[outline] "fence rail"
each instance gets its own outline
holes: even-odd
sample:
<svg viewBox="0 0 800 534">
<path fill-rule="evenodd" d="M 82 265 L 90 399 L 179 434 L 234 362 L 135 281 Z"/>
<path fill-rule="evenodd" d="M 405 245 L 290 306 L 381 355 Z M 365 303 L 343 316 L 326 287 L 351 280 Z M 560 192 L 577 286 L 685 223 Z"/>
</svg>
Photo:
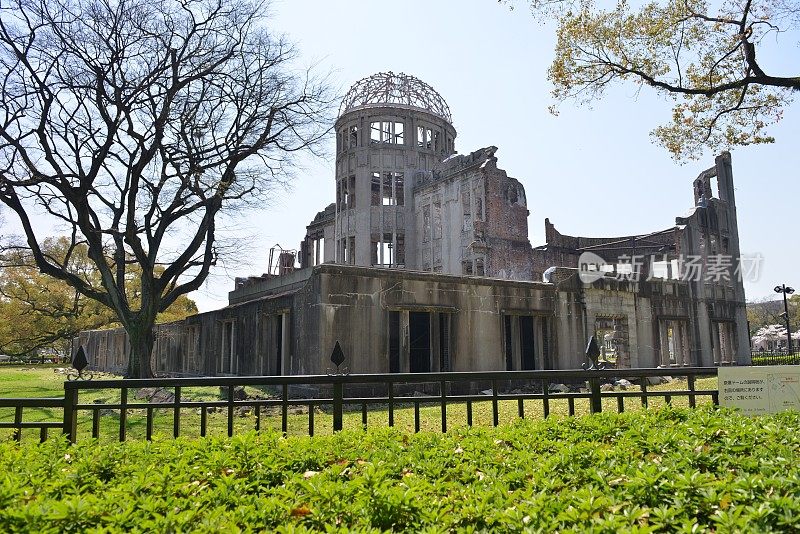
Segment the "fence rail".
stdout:
<svg viewBox="0 0 800 534">
<path fill-rule="evenodd" d="M 12 422 L 4 422 L 0 421 L 0 429 L 5 428 L 10 428 L 14 430 L 13 437 L 16 441 L 20 441 L 22 429 L 39 429 L 40 442 L 47 439 L 49 429 L 63 429 L 63 422 L 49 421 L 23 421 L 23 409 L 28 408 L 64 408 L 64 398 L 0 398 L 0 408 L 14 408 L 14 418 Z"/>
<path fill-rule="evenodd" d="M 156 412 L 171 412 L 171 433 L 175 438 L 184 433 L 187 413 L 199 414 L 199 436 L 206 436 L 210 426 L 209 415 L 221 410 L 225 416 L 225 431 L 229 437 L 234 434 L 237 409 L 250 409 L 253 416 L 252 428 L 259 431 L 267 419 L 286 434 L 289 429 L 290 410 L 299 407 L 307 417 L 307 434 L 313 436 L 319 421 L 315 421 L 315 411 L 331 418 L 327 430 L 342 431 L 345 413 L 352 420 L 357 420 L 360 411 L 360 426 L 366 428 L 372 419 L 373 427 L 376 407 L 383 413 L 381 426 L 394 426 L 398 410 L 412 410 L 414 431 L 421 430 L 421 409 L 432 407 L 439 420 L 436 425 L 444 432 L 452 425 L 455 406 L 463 416 L 458 424 L 474 425 L 477 407 L 489 407 L 493 427 L 500 423 L 501 403 L 517 417 L 524 418 L 535 410 L 543 417 L 549 417 L 554 405 L 567 406 L 567 415 L 575 415 L 577 402 L 591 414 L 612 408 L 619 412 L 626 410 L 626 400 L 647 407 L 651 398 L 662 398 L 667 404 L 678 398 L 687 399 L 689 407 L 695 407 L 699 398 L 718 404 L 718 389 L 696 389 L 697 377 L 716 377 L 717 367 L 696 368 L 642 369 L 577 371 L 573 370 L 382 374 L 186 378 L 67 381 L 64 385 L 64 397 L 43 399 L 0 399 L 0 408 L 14 408 L 14 421 L 0 423 L 0 428 L 14 428 L 14 439 L 19 440 L 22 429 L 38 428 L 43 441 L 49 429 L 60 428 L 73 443 L 78 439 L 78 425 L 91 424 L 91 437 L 100 438 L 101 430 L 108 431 L 108 424 L 101 425 L 101 415 L 112 413 L 118 420 L 113 431 L 121 441 L 128 439 L 129 417 L 144 418 L 144 438 L 153 439 Z M 23 421 L 23 408 L 54 408 L 62 410 L 62 421 Z M 667 376 L 687 378 L 687 388 L 651 390 L 648 382 L 654 378 Z M 184 395 L 188 388 L 217 387 L 225 397 L 218 400 L 192 400 Z M 171 393 L 167 402 L 140 401 L 129 397 L 142 388 L 153 388 Z M 273 398 L 236 398 L 239 386 L 256 386 L 276 392 Z M 611 390 L 605 385 L 620 377 L 638 383 L 634 389 Z M 100 390 L 113 391 L 112 395 L 86 402 L 86 396 Z M 555 384 L 571 384 L 571 388 L 552 389 Z"/>
</svg>

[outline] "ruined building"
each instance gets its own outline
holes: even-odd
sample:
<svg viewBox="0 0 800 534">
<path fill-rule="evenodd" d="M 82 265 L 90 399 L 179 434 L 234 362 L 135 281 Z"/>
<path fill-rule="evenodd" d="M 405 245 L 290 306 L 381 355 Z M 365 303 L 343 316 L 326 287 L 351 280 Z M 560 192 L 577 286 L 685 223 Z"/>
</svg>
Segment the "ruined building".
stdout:
<svg viewBox="0 0 800 534">
<path fill-rule="evenodd" d="M 743 285 L 738 274 L 739 244 L 730 155 L 725 153 L 686 188 L 693 191 L 694 207 L 670 227 L 656 233 L 613 237 L 576 237 L 563 235 L 545 218 L 546 244 L 533 248 L 528 238 L 528 212 L 524 186 L 498 167 L 495 146 L 460 155 L 455 152 L 456 132 L 447 102 L 430 86 L 411 76 L 383 72 L 357 82 L 344 98 L 336 125 L 335 200 L 311 221 L 298 253 L 278 250 L 266 275 L 237 280 L 227 307 L 159 327 L 153 358 L 156 373 L 219 375 L 319 374 L 331 367 L 327 356 L 339 340 L 351 371 L 368 373 L 579 368 L 588 338 L 594 334 L 619 367 L 746 364 L 750 357 Z M 124 369 L 127 342 L 124 331 L 83 332 L 80 339 L 96 369 Z"/>
</svg>

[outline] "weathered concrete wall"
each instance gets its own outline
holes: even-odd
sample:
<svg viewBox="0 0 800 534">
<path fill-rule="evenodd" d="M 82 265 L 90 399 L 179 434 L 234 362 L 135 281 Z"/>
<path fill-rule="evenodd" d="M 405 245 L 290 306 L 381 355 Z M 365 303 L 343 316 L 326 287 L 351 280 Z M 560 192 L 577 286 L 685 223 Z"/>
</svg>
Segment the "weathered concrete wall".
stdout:
<svg viewBox="0 0 800 534">
<path fill-rule="evenodd" d="M 328 365 L 327 358 L 336 341 L 340 341 L 352 372 L 389 372 L 388 343 L 388 313 L 393 310 L 401 313 L 401 331 L 408 332 L 408 312 L 419 311 L 450 314 L 450 339 L 451 371 L 483 370 L 504 370 L 506 365 L 503 349 L 503 313 L 540 314 L 552 318 L 554 297 L 553 287 L 546 284 L 504 281 L 475 277 L 459 277 L 381 269 L 363 269 L 324 265 L 319 274 L 320 340 L 323 348 L 317 371 Z M 400 371 L 408 371 L 409 355 L 408 334 L 401 336 Z M 438 369 L 439 355 L 434 347 L 432 357 L 433 371 Z"/>
</svg>

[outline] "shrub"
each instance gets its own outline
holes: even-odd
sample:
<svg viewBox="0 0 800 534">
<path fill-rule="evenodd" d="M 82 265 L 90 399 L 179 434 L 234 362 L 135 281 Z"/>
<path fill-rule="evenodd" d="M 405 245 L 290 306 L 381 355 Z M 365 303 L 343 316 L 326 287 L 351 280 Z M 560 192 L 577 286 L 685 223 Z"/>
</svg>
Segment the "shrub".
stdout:
<svg viewBox="0 0 800 534">
<path fill-rule="evenodd" d="M 136 531 L 224 531 L 293 528 L 317 530 L 344 528 L 374 530 L 613 531 L 661 532 L 794 530 L 800 518 L 800 472 L 796 461 L 800 444 L 800 414 L 792 412 L 752 419 L 730 411 L 709 409 L 666 409 L 635 413 L 607 414 L 563 420 L 523 421 L 500 428 L 460 428 L 445 434 L 409 434 L 390 429 L 346 432 L 324 437 L 284 437 L 276 433 L 254 433 L 232 438 L 185 439 L 103 445 L 89 440 L 72 446 L 57 438 L 40 445 L 0 443 L 0 531 L 70 532 L 97 529 Z"/>
</svg>

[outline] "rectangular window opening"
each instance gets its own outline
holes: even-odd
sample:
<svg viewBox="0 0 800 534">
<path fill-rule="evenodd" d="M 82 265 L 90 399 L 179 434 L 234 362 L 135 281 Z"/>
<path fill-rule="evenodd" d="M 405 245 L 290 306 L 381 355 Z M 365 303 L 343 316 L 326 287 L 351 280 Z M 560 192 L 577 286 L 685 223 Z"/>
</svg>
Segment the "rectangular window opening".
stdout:
<svg viewBox="0 0 800 534">
<path fill-rule="evenodd" d="M 383 186 L 382 203 L 384 206 L 395 205 L 395 200 L 393 194 L 393 173 L 387 172 L 383 174 Z"/>
<path fill-rule="evenodd" d="M 395 173 L 395 194 L 396 204 L 400 206 L 404 206 L 404 197 L 405 193 L 404 182 L 404 173 L 400 172 Z"/>
<path fill-rule="evenodd" d="M 472 275 L 473 273 L 473 264 L 471 260 L 466 260 L 462 261 L 462 273 L 465 275 Z"/>
<path fill-rule="evenodd" d="M 381 175 L 377 172 L 373 172 L 371 180 L 371 206 L 377 206 L 381 205 Z"/>
<path fill-rule="evenodd" d="M 395 262 L 394 261 L 394 250 L 393 235 L 390 233 L 385 233 L 383 237 L 382 264 L 386 266 L 393 266 Z"/>
<path fill-rule="evenodd" d="M 349 148 L 356 148 L 358 145 L 358 126 L 350 126 L 349 131 Z"/>
<path fill-rule="evenodd" d="M 401 122 L 394 122 L 394 138 L 393 140 L 394 144 L 400 144 L 400 145 L 404 144 L 404 124 Z"/>
<path fill-rule="evenodd" d="M 533 316 L 519 316 L 520 343 L 521 365 L 523 370 L 532 370 L 536 369 L 535 360 L 534 321 Z"/>
<path fill-rule="evenodd" d="M 409 336 L 410 358 L 410 372 L 415 373 L 421 372 L 423 373 L 430 372 L 431 368 L 431 326 L 430 313 L 426 312 L 409 312 Z"/>
<path fill-rule="evenodd" d="M 475 260 L 475 274 L 479 276 L 485 276 L 485 271 L 484 260 L 483 258 L 479 258 Z"/>
</svg>

